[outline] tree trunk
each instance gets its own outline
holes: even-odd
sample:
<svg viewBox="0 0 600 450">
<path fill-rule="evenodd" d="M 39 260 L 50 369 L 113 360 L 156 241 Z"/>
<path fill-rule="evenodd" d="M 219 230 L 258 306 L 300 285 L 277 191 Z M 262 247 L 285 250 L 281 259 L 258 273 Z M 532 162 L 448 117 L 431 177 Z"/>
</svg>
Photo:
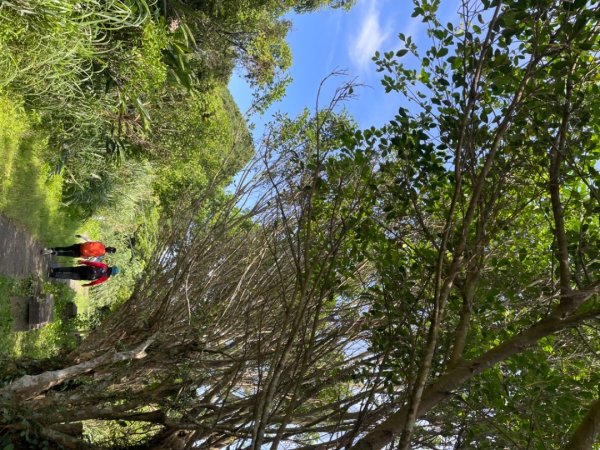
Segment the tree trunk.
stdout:
<svg viewBox="0 0 600 450">
<path fill-rule="evenodd" d="M 586 314 L 578 316 L 574 316 L 564 321 L 556 318 L 544 319 L 473 360 L 460 363 L 456 367 L 440 377 L 423 392 L 416 418 L 420 417 L 451 395 L 454 390 L 470 379 L 498 363 L 514 355 L 535 344 L 542 338 L 567 327 L 576 325 L 578 321 L 584 320 L 590 316 Z M 390 443 L 397 434 L 402 431 L 408 414 L 408 409 L 406 405 L 392 415 L 364 437 L 351 448 L 355 450 L 368 450 L 379 449 Z"/>
<path fill-rule="evenodd" d="M 146 356 L 145 350 L 155 340 L 155 334 L 153 336 L 133 350 L 119 353 L 108 353 L 92 360 L 62 369 L 43 373 L 35 376 L 26 375 L 14 381 L 4 388 L 0 389 L 0 399 L 6 401 L 12 398 L 18 398 L 24 400 L 29 399 L 42 392 L 77 376 L 91 371 L 105 365 L 135 359 L 140 359 Z"/>
<path fill-rule="evenodd" d="M 564 450 L 592 450 L 595 443 L 600 442 L 600 397 L 592 404 L 588 413 L 573 434 L 568 444 L 564 448 Z"/>
</svg>

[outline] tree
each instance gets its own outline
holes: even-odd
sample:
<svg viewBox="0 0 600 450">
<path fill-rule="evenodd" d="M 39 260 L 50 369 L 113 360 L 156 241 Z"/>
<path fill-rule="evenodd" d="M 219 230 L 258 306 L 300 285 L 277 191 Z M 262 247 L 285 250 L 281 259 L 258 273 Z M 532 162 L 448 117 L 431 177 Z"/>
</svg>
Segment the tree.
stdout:
<svg viewBox="0 0 600 450">
<path fill-rule="evenodd" d="M 595 23 L 598 5 L 583 3 L 569 5 L 486 2 L 476 6 L 463 5 L 462 19 L 469 29 L 439 24 L 434 15 L 436 2 L 418 4 L 414 12 L 429 24 L 433 45 L 420 60 L 420 72 L 403 67 L 397 60 L 409 51 L 419 56 L 409 37 L 400 36 L 407 48 L 375 58 L 384 73 L 383 83 L 389 91 L 409 92 L 420 109 L 415 113 L 404 110 L 382 131 L 378 143 L 389 162 L 381 170 L 388 174 L 389 213 L 396 226 L 399 244 L 408 241 L 396 257 L 404 262 L 402 288 L 394 300 L 401 303 L 411 299 L 426 309 L 426 320 L 415 340 L 421 351 L 401 384 L 403 395 L 395 404 L 400 408 L 357 442 L 355 448 L 379 448 L 399 437 L 399 448 L 408 448 L 417 421 L 474 376 L 534 344 L 542 338 L 597 314 L 598 281 L 587 268 L 595 267 L 594 255 L 576 250 L 598 240 L 597 228 L 587 224 L 586 213 L 597 205 L 597 154 L 591 103 L 597 94 L 597 61 L 587 53 L 599 43 Z M 511 322 L 516 308 L 530 313 Z M 416 228 L 420 241 L 404 238 Z"/>
<path fill-rule="evenodd" d="M 9 430 L 26 431 L 70 448 L 83 448 L 82 437 L 65 434 L 63 426 L 90 419 L 159 425 L 160 430 L 148 433 L 146 445 L 156 448 L 248 448 L 292 446 L 299 448 L 470 448 L 591 447 L 597 438 L 598 330 L 594 321 L 600 314 L 598 191 L 598 2 L 463 3 L 460 26 L 440 24 L 435 15 L 437 3 L 419 2 L 414 10 L 428 25 L 433 45 L 422 55 L 409 37 L 400 36 L 406 48 L 375 57 L 387 90 L 410 96 L 415 107 L 401 109 L 384 127 L 359 131 L 338 107 L 355 92 L 352 83 L 342 85 L 331 102 L 295 119 L 283 117 L 268 130 L 248 182 L 236 195 L 181 194 L 179 212 L 165 225 L 156 254 L 131 298 L 72 354 L 48 363 L 62 371 L 48 371 L 4 385 L 0 393 Z M 411 54 L 417 70 L 399 63 Z"/>
<path fill-rule="evenodd" d="M 163 14 L 176 24 L 180 24 L 180 19 L 189 25 L 196 39 L 196 57 L 192 64 L 201 78 L 213 78 L 228 80 L 234 68 L 238 68 L 254 91 L 256 111 L 264 111 L 269 104 L 282 98 L 286 87 L 291 80 L 286 73 L 292 62 L 292 57 L 286 38 L 292 22 L 283 16 L 293 13 L 306 13 L 325 7 L 350 9 L 355 0 L 292 0 L 280 1 L 264 0 L 260 1 L 242 0 L 224 2 L 218 1 L 172 0 L 165 3 Z"/>
<path fill-rule="evenodd" d="M 334 104 L 350 94 L 351 84 L 341 88 L 333 104 L 313 117 L 306 113 L 297 119 L 282 118 L 266 138 L 253 193 L 261 196 L 249 211 L 239 210 L 243 196 L 215 198 L 207 188 L 204 198 L 180 196 L 180 209 L 168 223 L 147 276 L 120 312 L 91 334 L 77 351 L 62 361 L 52 361 L 53 367 L 69 367 L 15 380 L 2 391 L 4 404 L 15 403 L 6 421 L 27 417 L 16 429 L 37 430 L 37 435 L 69 448 L 82 448 L 84 440 L 62 433 L 62 425 L 91 420 L 138 422 L 160 424 L 162 431 L 149 438 L 149 446 L 191 445 L 202 441 L 207 448 L 233 442 L 238 432 L 252 436 L 256 447 L 266 443 L 277 449 L 280 443 L 295 438 L 312 440 L 312 433 L 346 428 L 352 423 L 338 424 L 345 411 L 367 394 L 352 392 L 355 362 L 362 361 L 367 351 L 360 350 L 348 361 L 346 347 L 365 333 L 360 312 L 365 302 L 355 295 L 361 285 L 349 275 L 365 271 L 351 266 L 353 225 L 366 211 L 358 200 L 367 189 L 371 172 L 367 160 L 358 165 L 348 157 L 343 161 L 330 158 L 342 144 L 338 134 L 353 129 L 347 117 L 334 113 Z M 69 381 L 68 390 L 48 390 Z M 341 301 L 335 293 L 342 289 L 348 301 Z M 326 170 L 329 182 L 337 181 L 330 186 L 322 179 Z M 350 222 L 341 211 L 357 216 Z M 123 351 L 113 353 L 116 342 Z M 216 401 L 217 409 L 204 407 Z M 298 143 L 298 132 L 306 137 Z M 342 190 L 348 193 L 333 199 Z"/>
</svg>

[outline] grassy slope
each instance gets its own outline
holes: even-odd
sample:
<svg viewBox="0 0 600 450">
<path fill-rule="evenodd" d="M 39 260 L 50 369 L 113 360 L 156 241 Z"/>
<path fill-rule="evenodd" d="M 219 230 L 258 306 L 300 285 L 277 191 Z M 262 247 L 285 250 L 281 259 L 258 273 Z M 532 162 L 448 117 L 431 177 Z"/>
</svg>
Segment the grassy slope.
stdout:
<svg viewBox="0 0 600 450">
<path fill-rule="evenodd" d="M 19 101 L 11 100 L 5 95 L 0 97 L 0 138 L 1 148 L 0 169 L 0 212 L 22 224 L 46 245 L 60 244 L 78 231 L 78 223 L 61 210 L 61 176 L 57 175 L 48 178 L 49 166 L 44 161 L 47 138 L 41 134 L 33 131 L 31 118 L 24 112 Z M 11 333 L 10 297 L 31 295 L 33 290 L 33 279 L 17 279 L 0 275 L 0 356 L 12 355 L 17 356 L 24 355 L 39 358 L 53 354 L 73 340 L 74 324 L 58 320 L 42 329 L 26 333 Z M 43 292 L 54 293 L 57 313 L 67 301 L 75 300 L 80 308 L 85 307 L 87 300 L 85 296 L 77 295 L 64 284 L 57 285 L 45 281 L 41 286 Z"/>
<path fill-rule="evenodd" d="M 44 160 L 44 154 L 47 150 L 47 137 L 38 132 L 33 131 L 30 118 L 23 110 L 19 102 L 9 100 L 7 96 L 0 96 L 0 141 L 2 145 L 2 157 L 0 161 L 0 172 L 2 180 L 0 187 L 0 211 L 23 225 L 46 245 L 55 245 L 63 242 L 75 233 L 78 228 L 77 222 L 69 218 L 67 214 L 60 210 L 62 177 L 58 174 L 48 178 L 50 167 Z"/>
</svg>

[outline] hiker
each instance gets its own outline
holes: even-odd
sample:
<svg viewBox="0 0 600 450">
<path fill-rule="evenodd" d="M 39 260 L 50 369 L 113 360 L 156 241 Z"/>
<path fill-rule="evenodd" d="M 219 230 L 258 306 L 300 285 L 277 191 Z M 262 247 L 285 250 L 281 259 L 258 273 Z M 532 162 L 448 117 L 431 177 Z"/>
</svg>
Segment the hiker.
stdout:
<svg viewBox="0 0 600 450">
<path fill-rule="evenodd" d="M 80 260 L 81 265 L 73 267 L 63 267 L 51 268 L 50 278 L 81 280 L 91 280 L 91 282 L 83 285 L 84 287 L 98 285 L 109 279 L 109 277 L 117 275 L 119 272 L 119 268 L 115 266 L 110 267 L 103 263 L 99 262 L 84 260 Z"/>
<path fill-rule="evenodd" d="M 95 257 L 100 257 L 105 255 L 105 253 L 115 253 L 117 248 L 111 247 L 105 247 L 103 243 L 95 241 L 90 241 L 87 237 L 80 235 L 75 235 L 86 242 L 64 247 L 57 247 L 46 249 L 44 249 L 43 253 L 59 256 L 78 257 L 88 258 Z"/>
</svg>

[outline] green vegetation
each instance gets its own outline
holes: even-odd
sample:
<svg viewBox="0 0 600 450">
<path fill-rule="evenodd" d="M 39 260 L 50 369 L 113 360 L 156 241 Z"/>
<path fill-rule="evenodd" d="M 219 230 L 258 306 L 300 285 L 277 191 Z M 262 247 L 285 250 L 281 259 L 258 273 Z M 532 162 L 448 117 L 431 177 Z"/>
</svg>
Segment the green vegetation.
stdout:
<svg viewBox="0 0 600 450">
<path fill-rule="evenodd" d="M 20 358 L 25 357 L 37 359 L 43 359 L 74 349 L 77 341 L 75 335 L 83 323 L 74 319 L 68 320 L 63 319 L 63 311 L 68 302 L 74 302 L 81 306 L 83 302 L 77 298 L 77 294 L 64 283 L 55 283 L 45 282 L 40 285 L 32 278 L 16 279 L 8 277 L 0 276 L 0 333 L 0 358 L 5 364 L 8 358 Z M 10 314 L 10 297 L 25 297 L 34 295 L 39 292 L 53 295 L 55 304 L 54 309 L 54 319 L 49 325 L 30 331 L 11 332 L 12 320 Z"/>
<path fill-rule="evenodd" d="M 9 334 L 6 305 L 0 305 L 1 344 L 10 350 L 0 389 L 1 443 L 10 447 L 119 448 L 325 448 L 329 449 L 444 448 L 596 450 L 598 441 L 600 364 L 599 193 L 600 67 L 599 1 L 463 1 L 457 23 L 440 23 L 437 0 L 416 0 L 413 16 L 427 22 L 431 47 L 417 48 L 411 37 L 400 34 L 401 49 L 374 55 L 385 89 L 413 101 L 381 126 L 359 130 L 340 107 L 357 86 L 342 83 L 327 106 L 294 118 L 280 116 L 269 128 L 254 165 L 256 175 L 240 193 L 223 188 L 254 151 L 244 123 L 224 86 L 233 66 L 244 67 L 256 94 L 255 110 L 280 95 L 290 57 L 285 45 L 286 11 L 345 5 L 346 1 L 197 1 L 89 0 L 65 2 L 14 0 L 0 4 L 3 67 L 7 80 L 1 87 L 6 155 L 1 207 L 43 240 L 82 231 L 122 248 L 106 260 L 124 267 L 123 275 L 90 292 L 85 316 L 28 334 Z M 38 288 L 35 281 L 0 277 L 0 295 L 27 294 Z M 75 295 L 62 285 L 42 283 L 41 290 L 56 293 L 58 312 Z M 86 338 L 75 346 L 73 332 L 84 329 Z M 408 54 L 419 70 L 403 64 Z M 48 231 L 40 216 L 57 228 Z"/>
<path fill-rule="evenodd" d="M 47 161 L 47 135 L 34 130 L 31 118 L 24 110 L 21 102 L 10 102 L 7 96 L 0 96 L 0 140 L 3 144 L 4 157 L 0 164 L 0 171 L 3 175 L 0 190 L 0 210 L 8 216 L 23 224 L 32 232 L 49 245 L 57 245 L 67 239 L 78 226 L 61 207 L 62 176 L 58 175 L 50 178 L 50 165 Z"/>
<path fill-rule="evenodd" d="M 243 119 L 225 86 L 229 75 L 221 70 L 199 70 L 207 61 L 196 42 L 197 33 L 184 22 L 166 16 L 157 3 L 144 1 L 108 2 L 94 0 L 56 2 L 23 0 L 3 3 L 0 12 L 0 138 L 3 147 L 0 162 L 0 212 L 25 227 L 46 246 L 67 245 L 75 241 L 74 234 L 83 234 L 117 247 L 120 251 L 105 258 L 108 264 L 121 266 L 121 274 L 102 286 L 76 296 L 81 314 L 93 317 L 99 307 L 119 304 L 129 298 L 153 248 L 160 219 L 167 220 L 175 203 L 180 203 L 186 192 L 207 189 L 221 189 L 252 155 L 253 146 Z M 10 334 L 9 295 L 28 295 L 21 280 L 2 278 L 2 337 L 7 354 L 37 357 L 55 355 L 65 343 L 59 323 L 30 333 Z M 76 295 L 62 285 L 57 306 Z M 49 292 L 59 288 L 33 281 L 37 289 Z M 233 53 L 229 60 L 219 59 L 233 68 L 235 62 Z M 89 326 L 85 319 L 76 325 L 80 328 Z"/>
<path fill-rule="evenodd" d="M 1 162 L 0 211 L 25 226 L 47 246 L 64 245 L 72 241 L 78 232 L 113 244 L 124 250 L 109 261 L 127 267 L 120 279 L 103 289 L 102 297 L 115 297 L 112 301 L 126 299 L 150 252 L 159 217 L 169 213 L 172 202 L 188 190 L 224 185 L 252 154 L 252 144 L 243 121 L 225 86 L 229 74 L 218 71 L 198 73 L 198 65 L 205 62 L 196 43 L 194 33 L 185 22 L 166 17 L 156 3 L 141 1 L 121 2 L 79 1 L 5 2 L 0 10 L 0 138 L 3 143 L 3 157 Z M 235 64 L 232 54 L 227 64 Z"/>
<path fill-rule="evenodd" d="M 255 91 L 255 111 L 281 97 L 288 81 L 285 72 L 292 60 L 285 38 L 290 23 L 281 17 L 290 10 L 307 11 L 329 4 L 334 7 L 349 7 L 348 1 L 230 2 L 226 5 L 188 1 L 116 0 L 11 0 L 0 4 L 0 212 L 25 228 L 46 247 L 71 244 L 79 233 L 119 248 L 115 255 L 107 255 L 105 262 L 121 267 L 120 276 L 87 291 L 72 291 L 66 284 L 52 283 L 32 277 L 21 279 L 0 276 L 0 359 L 6 363 L 4 379 L 50 366 L 30 364 L 33 360 L 45 361 L 63 357 L 77 345 L 76 333 L 88 334 L 131 296 L 156 246 L 160 222 L 169 223 L 172 215 L 204 191 L 210 198 L 226 198 L 223 188 L 255 152 L 244 120 L 226 87 L 233 67 L 241 67 Z M 10 297 L 52 293 L 55 298 L 55 321 L 44 328 L 28 332 L 11 332 Z M 79 308 L 78 320 L 61 320 L 61 309 L 73 300 Z M 111 424 L 104 431 L 114 442 L 118 439 Z"/>
</svg>

